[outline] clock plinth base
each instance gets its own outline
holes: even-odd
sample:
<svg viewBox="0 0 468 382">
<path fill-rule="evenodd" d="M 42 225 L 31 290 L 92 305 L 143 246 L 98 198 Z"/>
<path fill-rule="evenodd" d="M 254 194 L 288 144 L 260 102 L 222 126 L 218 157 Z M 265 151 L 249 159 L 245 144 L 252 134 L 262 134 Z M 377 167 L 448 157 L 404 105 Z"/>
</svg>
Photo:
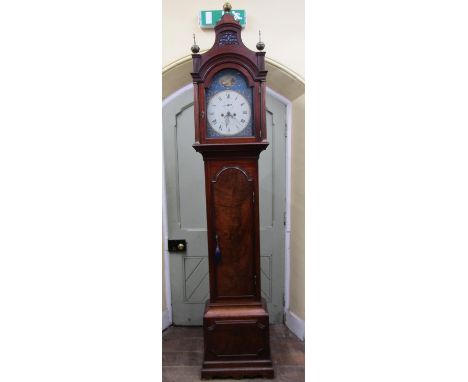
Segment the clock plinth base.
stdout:
<svg viewBox="0 0 468 382">
<path fill-rule="evenodd" d="M 266 362 L 262 363 L 257 363 L 255 366 L 253 361 L 248 364 L 241 363 L 237 363 L 231 362 L 225 362 L 221 365 L 217 365 L 210 363 L 204 363 L 201 373 L 201 378 L 206 380 L 207 379 L 216 378 L 237 379 L 250 377 L 251 378 L 259 378 L 274 379 L 274 372 L 271 361 L 267 364 Z"/>
<path fill-rule="evenodd" d="M 211 304 L 207 302 L 204 315 L 204 360 L 200 376 L 204 379 L 216 377 L 229 378 L 255 377 L 274 378 L 274 372 L 270 354 L 269 331 L 269 320 L 266 302 L 263 298 L 261 302 L 248 304 Z"/>
</svg>

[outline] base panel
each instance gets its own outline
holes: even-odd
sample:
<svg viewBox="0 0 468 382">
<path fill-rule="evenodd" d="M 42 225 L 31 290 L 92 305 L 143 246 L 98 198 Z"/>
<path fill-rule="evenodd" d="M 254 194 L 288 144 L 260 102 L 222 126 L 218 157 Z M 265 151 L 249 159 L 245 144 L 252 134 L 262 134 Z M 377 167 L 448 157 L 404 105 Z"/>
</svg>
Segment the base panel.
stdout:
<svg viewBox="0 0 468 382">
<path fill-rule="evenodd" d="M 201 379 L 224 378 L 234 378 L 232 379 L 241 378 L 247 378 L 245 377 L 254 378 L 261 378 L 274 379 L 274 371 L 272 366 L 268 367 L 246 367 L 240 368 L 235 366 L 223 368 L 207 368 L 206 369 L 204 365 L 201 371 Z"/>
<path fill-rule="evenodd" d="M 274 372 L 270 354 L 269 331 L 269 320 L 266 302 L 263 300 L 256 305 L 227 305 L 221 306 L 207 303 L 204 316 L 204 360 L 200 376 L 204 379 L 217 377 L 226 378 L 261 377 L 266 378 L 274 378 Z"/>
</svg>

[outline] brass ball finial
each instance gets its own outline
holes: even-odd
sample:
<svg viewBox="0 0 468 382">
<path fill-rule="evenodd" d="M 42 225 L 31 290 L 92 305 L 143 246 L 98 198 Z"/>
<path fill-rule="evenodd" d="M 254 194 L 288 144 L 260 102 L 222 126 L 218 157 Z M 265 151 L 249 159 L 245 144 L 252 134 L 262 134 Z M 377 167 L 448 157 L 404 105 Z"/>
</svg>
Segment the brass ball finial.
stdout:
<svg viewBox="0 0 468 382">
<path fill-rule="evenodd" d="M 257 44 L 256 43 L 256 48 L 260 51 L 261 51 L 265 48 L 265 44 L 261 41 L 261 32 L 259 29 L 259 40 Z"/>
<path fill-rule="evenodd" d="M 223 8 L 224 11 L 226 12 L 230 12 L 232 8 L 231 4 L 229 2 L 225 2 L 227 3 L 224 3 Z"/>
<path fill-rule="evenodd" d="M 192 45 L 191 50 L 193 54 L 197 54 L 200 50 L 200 48 L 196 43 L 195 38 L 195 34 L 193 34 L 194 45 Z"/>
</svg>

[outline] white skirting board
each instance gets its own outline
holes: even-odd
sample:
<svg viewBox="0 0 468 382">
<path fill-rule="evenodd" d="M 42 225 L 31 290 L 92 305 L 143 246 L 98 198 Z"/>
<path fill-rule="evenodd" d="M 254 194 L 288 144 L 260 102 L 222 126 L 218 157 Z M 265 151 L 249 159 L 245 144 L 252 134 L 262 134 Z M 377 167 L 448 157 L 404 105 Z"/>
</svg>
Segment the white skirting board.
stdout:
<svg viewBox="0 0 468 382">
<path fill-rule="evenodd" d="M 170 319 L 169 310 L 167 309 L 162 312 L 162 330 L 164 330 L 172 324 L 171 320 Z"/>
<path fill-rule="evenodd" d="M 291 311 L 287 311 L 285 317 L 285 323 L 288 328 L 300 339 L 304 341 L 305 326 L 305 322 L 292 312 Z"/>
</svg>

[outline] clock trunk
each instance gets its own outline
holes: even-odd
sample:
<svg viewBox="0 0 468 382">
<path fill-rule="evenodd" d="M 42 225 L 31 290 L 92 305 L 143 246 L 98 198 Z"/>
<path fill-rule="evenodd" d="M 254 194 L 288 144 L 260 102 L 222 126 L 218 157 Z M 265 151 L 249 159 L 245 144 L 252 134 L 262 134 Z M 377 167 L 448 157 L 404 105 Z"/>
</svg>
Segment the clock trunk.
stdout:
<svg viewBox="0 0 468 382">
<path fill-rule="evenodd" d="M 258 176 L 257 161 L 248 159 L 236 160 L 217 159 L 205 162 L 205 168 L 207 179 L 207 196 L 212 200 L 207 205 L 207 215 L 211 221 L 210 252 L 215 254 L 210 262 L 212 278 L 210 285 L 210 302 L 242 300 L 260 301 L 259 276 L 259 263 L 256 254 L 259 241 L 255 226 L 258 221 L 258 209 L 256 205 L 258 201 Z"/>
</svg>

